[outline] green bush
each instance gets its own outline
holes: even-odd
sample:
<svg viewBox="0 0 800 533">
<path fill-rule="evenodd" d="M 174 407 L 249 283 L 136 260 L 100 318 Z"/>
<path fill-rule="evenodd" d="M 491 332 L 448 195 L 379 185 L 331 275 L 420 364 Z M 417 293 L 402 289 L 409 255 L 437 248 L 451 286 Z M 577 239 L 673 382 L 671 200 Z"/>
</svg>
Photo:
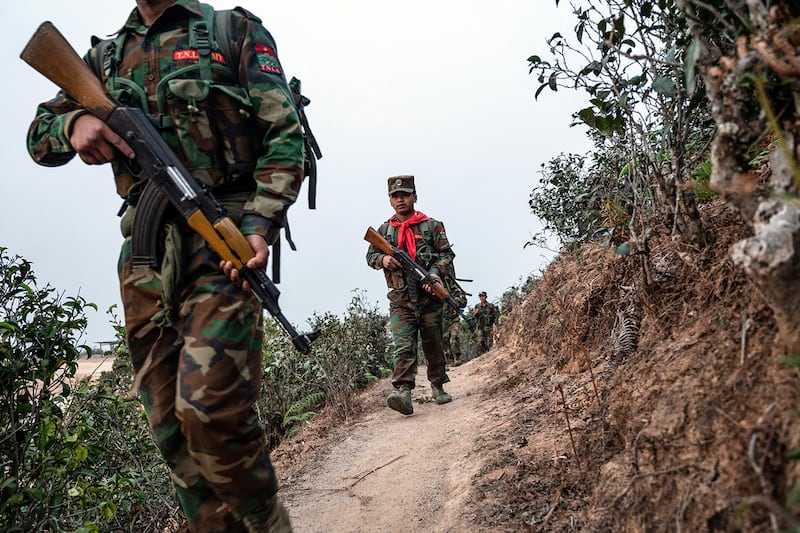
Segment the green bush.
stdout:
<svg viewBox="0 0 800 533">
<path fill-rule="evenodd" d="M 5 248 L 0 248 L 0 457 L 3 467 L 0 489 L 0 525 L 3 531 L 34 531 L 48 528 L 58 523 L 68 497 L 71 476 L 85 458 L 85 449 L 65 427 L 65 412 L 72 391 L 69 382 L 76 372 L 79 356 L 90 353 L 89 347 L 79 345 L 78 340 L 86 327 L 85 308 L 94 306 L 79 297 L 65 297 L 50 286 L 38 289 L 31 264 L 20 257 L 11 257 Z"/>
<path fill-rule="evenodd" d="M 694 189 L 695 197 L 698 203 L 706 203 L 714 199 L 716 195 L 709 187 L 712 168 L 710 156 L 695 167 L 692 172 L 692 177 L 694 184 Z"/>
<path fill-rule="evenodd" d="M 163 531 L 177 516 L 167 472 L 149 436 L 139 403 L 125 398 L 131 384 L 130 370 L 123 367 L 104 375 L 100 383 L 74 380 L 79 357 L 90 354 L 89 347 L 78 344 L 86 325 L 85 309 L 96 307 L 79 297 L 64 297 L 49 286 L 39 289 L 30 263 L 19 257 L 10 257 L 5 248 L 0 248 L 0 455 L 3 467 L 0 489 L 0 530 L 8 532 L 61 531 L 88 532 L 118 530 L 147 532 Z M 116 359 L 124 364 L 125 353 Z"/>
<path fill-rule="evenodd" d="M 285 435 L 292 433 L 313 416 L 323 404 L 333 411 L 334 415 L 343 420 L 351 414 L 350 393 L 391 372 L 392 365 L 390 349 L 391 339 L 386 328 L 388 317 L 366 301 L 363 293 L 356 290 L 343 319 L 329 313 L 314 316 L 309 320 L 312 329 L 321 331 L 321 337 L 312 344 L 312 352 L 308 355 L 301 354 L 295 350 L 283 331 L 279 329 L 272 320 L 268 320 L 265 327 L 263 387 L 258 405 L 259 412 L 268 434 L 271 448 L 277 445 Z"/>
</svg>

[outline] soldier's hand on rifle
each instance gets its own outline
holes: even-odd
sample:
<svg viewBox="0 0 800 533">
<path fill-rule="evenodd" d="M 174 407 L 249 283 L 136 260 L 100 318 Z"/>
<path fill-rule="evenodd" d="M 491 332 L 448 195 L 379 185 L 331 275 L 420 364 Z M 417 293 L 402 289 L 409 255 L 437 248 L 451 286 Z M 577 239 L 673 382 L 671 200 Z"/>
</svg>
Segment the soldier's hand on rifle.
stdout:
<svg viewBox="0 0 800 533">
<path fill-rule="evenodd" d="M 401 263 L 396 259 L 392 256 L 387 254 L 383 256 L 382 261 L 382 265 L 384 269 L 392 270 L 396 270 L 402 267 Z"/>
<path fill-rule="evenodd" d="M 423 284 L 422 286 L 424 290 L 430 294 L 433 294 L 433 287 L 429 284 Z M 441 284 L 442 282 L 441 278 L 436 274 L 430 274 L 430 277 L 436 281 L 437 283 Z"/>
<path fill-rule="evenodd" d="M 135 158 L 135 153 L 129 145 L 103 121 L 92 115 L 87 113 L 78 117 L 72 125 L 69 140 L 72 147 L 86 164 L 95 165 L 106 163 L 114 159 L 117 150 L 130 159 Z"/>
<path fill-rule="evenodd" d="M 247 235 L 245 237 L 253 249 L 255 255 L 247 262 L 246 267 L 253 270 L 261 269 L 262 270 L 266 268 L 269 255 L 269 248 L 265 239 L 258 235 Z M 249 283 L 241 278 L 239 270 L 235 268 L 233 262 L 221 260 L 220 267 L 228 278 L 237 286 L 248 292 L 251 290 Z"/>
</svg>

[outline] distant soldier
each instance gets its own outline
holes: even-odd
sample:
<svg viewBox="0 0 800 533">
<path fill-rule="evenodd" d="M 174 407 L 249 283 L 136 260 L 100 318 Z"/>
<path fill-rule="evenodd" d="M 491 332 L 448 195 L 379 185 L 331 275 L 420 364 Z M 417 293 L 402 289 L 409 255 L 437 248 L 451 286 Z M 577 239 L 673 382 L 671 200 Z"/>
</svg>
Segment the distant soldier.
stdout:
<svg viewBox="0 0 800 533">
<path fill-rule="evenodd" d="M 463 363 L 459 334 L 460 322 L 460 314 L 448 304 L 443 307 L 443 345 L 446 361 L 452 360 L 454 366 L 458 366 Z M 467 299 L 465 293 L 454 283 L 455 287 L 448 287 L 452 296 L 461 309 L 467 306 Z"/>
<path fill-rule="evenodd" d="M 483 353 L 489 349 L 491 345 L 491 335 L 493 327 L 498 321 L 499 312 L 496 306 L 487 301 L 487 293 L 482 290 L 479 294 L 480 301 L 474 308 L 473 312 L 476 326 L 475 330 L 478 338 L 478 349 L 479 353 Z"/>
</svg>

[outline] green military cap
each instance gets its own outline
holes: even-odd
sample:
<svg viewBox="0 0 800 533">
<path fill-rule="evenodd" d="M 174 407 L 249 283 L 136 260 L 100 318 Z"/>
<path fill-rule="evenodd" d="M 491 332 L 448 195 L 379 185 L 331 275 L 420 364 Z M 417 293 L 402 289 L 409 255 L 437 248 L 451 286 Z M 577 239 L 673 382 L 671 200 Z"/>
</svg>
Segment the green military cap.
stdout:
<svg viewBox="0 0 800 533">
<path fill-rule="evenodd" d="M 398 192 L 415 193 L 414 175 L 400 175 L 388 178 L 388 191 L 389 195 Z"/>
</svg>

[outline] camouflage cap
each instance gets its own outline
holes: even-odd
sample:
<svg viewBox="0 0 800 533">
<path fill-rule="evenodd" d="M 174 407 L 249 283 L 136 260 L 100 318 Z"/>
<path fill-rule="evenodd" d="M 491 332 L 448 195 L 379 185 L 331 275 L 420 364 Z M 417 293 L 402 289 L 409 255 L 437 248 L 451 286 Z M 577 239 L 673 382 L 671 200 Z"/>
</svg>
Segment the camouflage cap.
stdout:
<svg viewBox="0 0 800 533">
<path fill-rule="evenodd" d="M 400 175 L 388 178 L 388 193 L 390 195 L 396 192 L 416 193 L 413 175 Z"/>
<path fill-rule="evenodd" d="M 486 297 L 487 295 L 488 294 L 484 291 L 481 291 L 479 294 L 479 296 L 483 296 Z"/>
</svg>

